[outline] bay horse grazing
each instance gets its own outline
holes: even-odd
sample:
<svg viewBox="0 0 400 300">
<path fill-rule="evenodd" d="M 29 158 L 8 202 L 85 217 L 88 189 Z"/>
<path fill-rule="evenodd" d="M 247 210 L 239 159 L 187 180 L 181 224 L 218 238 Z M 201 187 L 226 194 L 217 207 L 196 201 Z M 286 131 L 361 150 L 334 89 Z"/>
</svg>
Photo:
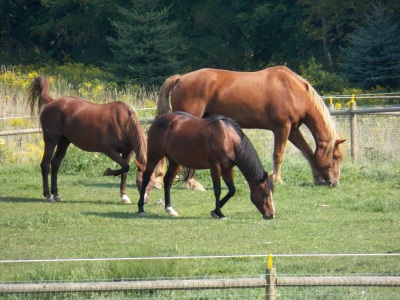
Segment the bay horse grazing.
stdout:
<svg viewBox="0 0 400 300">
<path fill-rule="evenodd" d="M 144 199 L 147 185 L 154 170 L 158 163 L 163 157 L 167 157 L 169 162 L 168 168 L 164 179 L 165 209 L 172 216 L 179 216 L 171 206 L 170 189 L 174 179 L 179 171 L 181 165 L 191 169 L 210 169 L 213 184 L 215 199 L 215 209 L 210 213 L 213 218 L 225 218 L 221 210 L 225 203 L 234 195 L 236 190 L 233 179 L 234 171 L 233 166 L 237 166 L 244 176 L 250 187 L 250 198 L 252 202 L 262 214 L 264 219 L 270 219 L 274 217 L 275 213 L 273 202 L 273 185 L 272 180 L 264 170 L 257 155 L 256 151 L 250 141 L 237 124 L 232 120 L 222 116 L 214 115 L 201 119 L 184 112 L 176 112 L 158 116 L 148 130 L 147 166 L 143 174 L 143 182 L 138 204 L 139 210 L 139 215 L 144 214 Z M 220 176 L 228 187 L 228 192 L 220 201 L 221 189 Z"/>
<path fill-rule="evenodd" d="M 121 102 L 114 102 L 106 104 L 100 104 L 92 103 L 80 98 L 65 96 L 58 99 L 51 98 L 49 94 L 49 78 L 39 76 L 31 83 L 28 101 L 30 105 L 32 115 L 36 106 L 40 114 L 40 121 L 43 133 L 44 145 L 44 154 L 40 165 L 43 179 L 43 194 L 48 202 L 57 202 L 62 201 L 58 193 L 57 176 L 60 165 L 66 153 L 68 147 L 71 143 L 85 151 L 103 153 L 120 165 L 122 169 L 114 170 L 107 168 L 104 173 L 105 176 L 116 176 L 121 175 L 120 194 L 122 203 L 129 204 L 130 200 L 126 193 L 126 181 L 128 172 L 130 168 L 129 164 L 131 157 L 135 152 L 138 169 L 136 179 L 137 189 L 141 191 L 142 175 L 146 161 L 147 142 L 144 130 L 132 108 Z M 51 190 L 49 190 L 48 174 L 51 165 Z M 150 183 L 147 192 L 152 188 Z"/>
<path fill-rule="evenodd" d="M 289 69 L 283 66 L 277 66 L 254 72 L 238 72 L 214 69 L 202 69 L 183 75 L 176 75 L 166 79 L 160 91 L 157 110 L 157 115 L 170 112 L 169 95 L 171 95 L 171 105 L 173 111 L 185 111 L 197 117 L 203 117 L 209 114 L 219 114 L 233 119 L 243 128 L 254 128 L 271 130 L 274 135 L 273 168 L 274 179 L 278 182 L 282 182 L 281 175 L 281 166 L 286 145 L 288 140 L 299 149 L 310 164 L 315 184 L 327 184 L 334 187 L 339 183 L 340 171 L 339 163 L 344 156 L 341 144 L 346 140 L 338 139 L 334 122 L 324 102 L 311 85 L 301 77 Z M 308 127 L 315 141 L 315 151 L 308 145 L 300 130 L 302 124 Z"/>
</svg>

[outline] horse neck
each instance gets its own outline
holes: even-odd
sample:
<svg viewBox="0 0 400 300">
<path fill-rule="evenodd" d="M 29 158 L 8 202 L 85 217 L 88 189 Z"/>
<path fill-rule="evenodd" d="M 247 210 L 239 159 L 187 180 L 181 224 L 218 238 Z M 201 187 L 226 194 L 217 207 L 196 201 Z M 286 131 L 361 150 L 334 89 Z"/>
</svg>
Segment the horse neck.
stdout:
<svg viewBox="0 0 400 300">
<path fill-rule="evenodd" d="M 235 149 L 236 161 L 236 165 L 243 175 L 248 183 L 250 187 L 257 183 L 264 175 L 264 170 L 259 159 L 256 150 L 245 135 L 240 145 Z"/>
</svg>

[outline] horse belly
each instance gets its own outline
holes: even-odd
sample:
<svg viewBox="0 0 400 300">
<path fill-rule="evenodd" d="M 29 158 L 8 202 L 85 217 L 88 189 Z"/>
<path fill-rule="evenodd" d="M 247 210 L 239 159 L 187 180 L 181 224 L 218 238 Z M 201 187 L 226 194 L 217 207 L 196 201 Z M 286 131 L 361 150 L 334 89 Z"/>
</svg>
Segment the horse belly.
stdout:
<svg viewBox="0 0 400 300">
<path fill-rule="evenodd" d="M 167 154 L 172 160 L 185 167 L 193 169 L 209 169 L 210 165 L 208 160 L 200 150 L 189 147 L 176 147 L 177 149 L 167 149 Z"/>
</svg>

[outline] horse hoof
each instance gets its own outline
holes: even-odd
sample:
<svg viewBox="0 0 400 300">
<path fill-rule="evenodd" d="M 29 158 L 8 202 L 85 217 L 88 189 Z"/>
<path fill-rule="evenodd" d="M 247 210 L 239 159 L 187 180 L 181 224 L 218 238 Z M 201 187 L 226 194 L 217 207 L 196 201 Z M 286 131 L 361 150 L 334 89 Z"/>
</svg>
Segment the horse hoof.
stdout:
<svg viewBox="0 0 400 300">
<path fill-rule="evenodd" d="M 138 216 L 141 217 L 141 216 L 145 216 L 145 212 L 138 212 Z"/>
<path fill-rule="evenodd" d="M 61 197 L 57 195 L 57 196 L 54 197 L 54 201 L 57 202 L 61 202 L 62 201 Z"/>
<path fill-rule="evenodd" d="M 202 184 L 196 181 L 192 178 L 193 179 L 189 179 L 185 184 L 186 189 L 196 191 L 206 191 Z"/>
<path fill-rule="evenodd" d="M 122 195 L 121 198 L 121 203 L 124 204 L 131 204 L 131 202 L 130 198 L 126 195 Z"/>
<path fill-rule="evenodd" d="M 228 218 L 223 215 L 219 216 L 218 214 L 213 211 L 211 211 L 210 214 L 213 219 L 228 220 L 226 219 Z"/>
<path fill-rule="evenodd" d="M 213 219 L 216 219 L 220 217 L 213 211 L 212 210 L 210 214 Z"/>
<path fill-rule="evenodd" d="M 168 207 L 165 209 L 168 214 L 169 212 L 169 215 L 173 217 L 177 217 L 179 216 L 177 212 L 171 207 Z"/>
<path fill-rule="evenodd" d="M 56 201 L 52 198 L 54 197 L 50 196 L 46 198 L 46 202 L 51 203 L 55 203 Z"/>
<path fill-rule="evenodd" d="M 111 176 L 112 174 L 112 169 L 110 168 L 108 168 L 104 171 L 103 176 Z"/>
</svg>

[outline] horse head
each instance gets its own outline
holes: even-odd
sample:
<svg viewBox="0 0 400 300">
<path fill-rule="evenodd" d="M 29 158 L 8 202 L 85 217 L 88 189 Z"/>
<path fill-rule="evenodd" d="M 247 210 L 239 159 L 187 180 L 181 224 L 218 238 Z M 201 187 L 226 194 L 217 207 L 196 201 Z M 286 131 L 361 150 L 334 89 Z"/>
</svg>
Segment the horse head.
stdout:
<svg viewBox="0 0 400 300">
<path fill-rule="evenodd" d="M 316 157 L 317 167 L 319 171 L 319 176 L 315 176 L 314 179 L 315 184 L 326 185 L 333 187 L 337 186 L 339 182 L 340 174 L 340 161 L 344 159 L 344 152 L 341 144 L 347 140 L 336 140 L 334 146 L 332 150 L 332 155 L 327 159 L 323 159 Z M 315 154 L 318 155 L 318 150 Z"/>
<path fill-rule="evenodd" d="M 272 175 L 269 177 L 267 172 L 265 172 L 262 179 L 255 184 L 255 186 L 250 186 L 251 193 L 250 197 L 252 202 L 257 208 L 263 216 L 264 219 L 270 219 L 274 218 L 275 214 L 275 210 L 273 200 L 273 194 L 274 188 L 273 186 Z"/>
</svg>

